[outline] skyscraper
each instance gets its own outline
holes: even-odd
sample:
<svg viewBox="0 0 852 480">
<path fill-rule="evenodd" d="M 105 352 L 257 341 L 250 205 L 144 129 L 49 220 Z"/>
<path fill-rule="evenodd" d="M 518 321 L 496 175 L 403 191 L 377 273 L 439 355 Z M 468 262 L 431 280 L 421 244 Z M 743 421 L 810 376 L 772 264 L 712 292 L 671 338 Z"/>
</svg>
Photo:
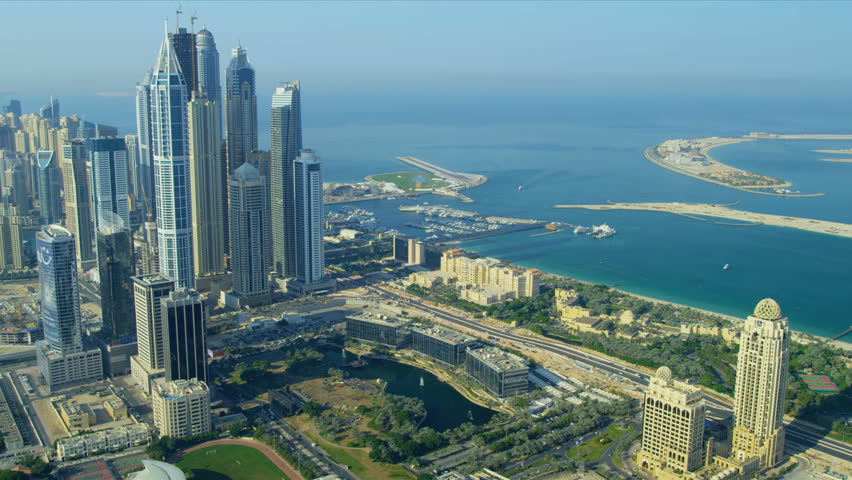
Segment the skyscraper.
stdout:
<svg viewBox="0 0 852 480">
<path fill-rule="evenodd" d="M 25 267 L 25 258 L 23 248 L 22 226 L 23 222 L 18 212 L 17 207 L 11 206 L 0 211 L 0 271 L 11 270 L 18 270 Z"/>
<path fill-rule="evenodd" d="M 151 80 L 151 117 L 152 149 L 154 164 L 160 273 L 175 280 L 179 286 L 194 286 L 191 198 L 187 117 L 187 106 L 188 98 L 187 87 L 171 42 L 167 36 L 163 41 Z"/>
<path fill-rule="evenodd" d="M 54 151 L 39 151 L 37 154 L 38 178 L 39 205 L 42 222 L 44 224 L 49 224 L 58 223 L 62 216 L 62 174 L 59 165 L 59 161 Z"/>
<path fill-rule="evenodd" d="M 663 478 L 666 472 L 685 472 L 695 470 L 704 464 L 703 439 L 706 414 L 706 405 L 701 390 L 697 387 L 673 379 L 671 370 L 667 367 L 661 367 L 650 379 L 650 383 L 645 393 L 644 404 L 642 447 L 638 455 L 637 463 Z"/>
<path fill-rule="evenodd" d="M 129 203 L 129 184 L 127 176 L 127 153 L 125 140 L 121 138 L 97 138 L 90 141 L 91 148 L 90 153 L 93 183 L 95 219 L 95 224 L 99 226 L 104 221 L 115 223 L 117 218 L 121 224 L 109 226 L 112 230 L 130 228 Z"/>
<path fill-rule="evenodd" d="M 295 253 L 294 162 L 302 148 L 302 136 L 300 106 L 300 89 L 298 81 L 277 88 L 272 98 L 271 122 L 270 185 L 271 207 L 271 222 L 273 245 L 273 268 L 279 278 L 287 278 L 296 276 Z"/>
<path fill-rule="evenodd" d="M 248 153 L 258 149 L 257 102 L 255 87 L 255 73 L 249 62 L 245 49 L 238 45 L 232 52 L 232 57 L 226 71 L 226 89 L 225 94 L 227 167 L 229 173 L 234 171 L 247 161 Z"/>
<path fill-rule="evenodd" d="M 173 51 L 176 57 L 185 80 L 188 92 L 194 92 L 198 90 L 199 83 L 198 68 L 198 62 L 196 44 L 196 34 L 186 31 L 186 28 L 177 28 L 176 33 L 169 33 L 168 37 L 172 45 Z"/>
<path fill-rule="evenodd" d="M 13 113 L 15 117 L 20 117 L 22 113 L 22 109 L 20 100 L 15 99 L 11 99 L 8 105 L 4 107 L 3 114 L 9 113 Z"/>
<path fill-rule="evenodd" d="M 94 260 L 93 240 L 95 227 L 92 216 L 92 197 L 89 173 L 86 165 L 88 158 L 85 141 L 78 139 L 64 141 L 61 164 L 63 175 L 65 198 L 66 226 L 76 239 L 77 257 L 80 262 Z"/>
<path fill-rule="evenodd" d="M 132 283 L 132 278 L 135 273 L 132 232 L 129 228 L 125 227 L 120 219 L 102 215 L 97 235 L 98 265 L 103 326 L 107 337 L 112 340 L 130 342 L 136 333 Z"/>
<path fill-rule="evenodd" d="M 226 215 L 221 176 L 223 171 L 221 152 L 221 129 L 219 103 L 200 95 L 196 95 L 188 105 L 189 121 L 189 130 L 192 209 L 195 276 L 202 277 L 223 274 L 225 270 L 224 260 L 225 250 L 224 224 Z"/>
<path fill-rule="evenodd" d="M 758 303 L 752 315 L 747 317 L 741 336 L 737 367 L 734 408 L 734 424 L 732 448 L 732 458 L 742 462 L 758 456 L 761 468 L 769 468 L 779 463 L 783 457 L 784 443 L 783 414 L 787 387 L 790 349 L 790 332 L 787 318 L 783 317 L 781 309 L 775 300 L 767 298 Z"/>
<path fill-rule="evenodd" d="M 294 163 L 294 170 L 295 250 L 294 254 L 296 285 L 297 293 L 304 294 L 318 286 L 325 278 L 324 225 L 324 213 L 322 167 L 319 159 L 311 149 L 304 149 Z"/>
<path fill-rule="evenodd" d="M 270 286 L 268 278 L 270 267 L 269 261 L 271 248 L 271 232 L 269 226 L 269 198 L 266 180 L 248 161 L 241 166 L 231 175 L 230 186 L 231 263 L 233 292 L 240 306 L 268 303 L 270 299 Z"/>
<path fill-rule="evenodd" d="M 161 300 L 168 297 L 175 287 L 174 281 L 157 274 L 150 274 L 133 277 L 133 292 L 138 349 L 138 356 L 131 358 L 131 373 L 135 380 L 150 394 L 151 388 L 152 379 L 164 376 L 165 366 L 165 347 L 162 315 Z"/>
<path fill-rule="evenodd" d="M 206 318 L 207 314 L 203 296 L 194 290 L 179 288 L 169 293 L 161 302 L 165 350 L 165 377 L 167 381 L 196 379 L 207 382 Z"/>
<path fill-rule="evenodd" d="M 54 128 L 59 128 L 60 122 L 60 105 L 58 100 L 51 97 L 50 102 L 41 107 L 39 111 L 40 117 L 50 120 L 50 126 Z"/>
<path fill-rule="evenodd" d="M 198 93 L 221 105 L 221 88 L 219 64 L 219 53 L 217 49 L 213 35 L 210 31 L 205 28 L 196 34 L 196 42 L 198 82 Z"/>
<path fill-rule="evenodd" d="M 146 206 L 146 210 L 156 214 L 156 199 L 155 195 L 153 162 L 151 122 L 151 81 L 153 73 L 150 69 L 141 82 L 136 85 L 136 114 L 138 157 L 138 181 L 140 198 Z"/>
<path fill-rule="evenodd" d="M 127 167 L 126 171 L 128 186 L 128 194 L 131 199 L 130 206 L 131 211 L 138 210 L 138 203 L 141 199 L 138 173 L 139 169 L 139 148 L 137 140 L 137 135 L 133 134 L 124 135 L 127 155 Z M 135 223 L 132 219 L 131 223 Z"/>
<path fill-rule="evenodd" d="M 79 303 L 75 241 L 70 231 L 57 225 L 51 225 L 45 227 L 36 234 L 41 299 L 42 319 L 45 339 L 52 350 L 60 354 L 75 353 L 82 350 L 82 330 Z"/>
<path fill-rule="evenodd" d="M 103 374 L 100 351 L 96 349 L 88 351 L 84 349 L 79 300 L 75 241 L 70 231 L 58 225 L 48 225 L 35 234 L 38 260 L 42 317 L 45 343 L 37 349 L 38 366 L 51 391 L 77 382 L 100 379 Z"/>
</svg>

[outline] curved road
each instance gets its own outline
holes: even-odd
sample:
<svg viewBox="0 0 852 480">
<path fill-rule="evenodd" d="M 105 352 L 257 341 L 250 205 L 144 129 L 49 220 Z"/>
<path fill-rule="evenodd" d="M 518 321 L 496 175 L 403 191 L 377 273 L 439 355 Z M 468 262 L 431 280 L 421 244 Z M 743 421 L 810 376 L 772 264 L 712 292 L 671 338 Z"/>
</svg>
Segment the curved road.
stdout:
<svg viewBox="0 0 852 480">
<path fill-rule="evenodd" d="M 580 349 L 550 340 L 544 337 L 527 337 L 451 314 L 446 311 L 409 298 L 382 287 L 373 285 L 365 287 L 376 293 L 427 312 L 441 319 L 512 343 L 534 347 L 557 355 L 586 363 L 607 372 L 619 375 L 637 384 L 645 385 L 649 383 L 650 375 L 624 363 L 600 356 L 594 355 Z M 810 448 L 848 462 L 852 462 L 852 446 L 830 438 L 798 425 L 787 422 L 785 428 L 787 440 L 785 447 L 793 454 L 800 453 L 800 449 L 790 445 L 796 444 L 806 448 Z M 705 395 L 708 413 L 717 418 L 726 418 L 732 415 L 732 408 L 729 403 L 714 397 Z"/>
</svg>

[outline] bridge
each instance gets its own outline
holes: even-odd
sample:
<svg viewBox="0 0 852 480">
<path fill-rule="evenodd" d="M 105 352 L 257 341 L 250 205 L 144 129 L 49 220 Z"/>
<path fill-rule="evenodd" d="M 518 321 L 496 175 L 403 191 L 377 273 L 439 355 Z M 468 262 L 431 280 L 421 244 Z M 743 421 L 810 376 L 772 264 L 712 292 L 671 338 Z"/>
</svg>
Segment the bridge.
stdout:
<svg viewBox="0 0 852 480">
<path fill-rule="evenodd" d="M 852 333 L 852 326 L 846 329 L 846 330 L 832 338 L 832 340 L 838 340 L 847 335 L 851 333 Z"/>
</svg>

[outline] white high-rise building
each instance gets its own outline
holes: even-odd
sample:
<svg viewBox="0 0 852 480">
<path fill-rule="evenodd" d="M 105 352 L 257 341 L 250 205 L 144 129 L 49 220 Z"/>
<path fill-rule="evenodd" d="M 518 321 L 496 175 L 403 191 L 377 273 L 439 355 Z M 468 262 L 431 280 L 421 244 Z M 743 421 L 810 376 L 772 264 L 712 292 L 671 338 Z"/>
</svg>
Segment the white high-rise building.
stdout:
<svg viewBox="0 0 852 480">
<path fill-rule="evenodd" d="M 152 386 L 152 380 L 165 375 L 165 341 L 164 322 L 162 316 L 162 300 L 168 297 L 175 287 L 174 281 L 157 274 L 150 274 L 133 277 L 133 290 L 138 348 L 138 355 L 131 357 L 131 373 L 133 377 L 143 388 L 146 392 L 150 393 Z"/>
<path fill-rule="evenodd" d="M 167 436 L 174 438 L 178 438 L 209 433 L 212 428 L 212 422 L 210 404 L 210 393 L 206 383 L 194 379 L 189 380 L 159 381 L 155 384 L 152 394 L 153 413 L 155 425 L 160 431 L 160 437 Z"/>
<path fill-rule="evenodd" d="M 325 217 L 324 212 L 322 168 L 320 160 L 312 150 L 304 149 L 294 163 L 295 254 L 296 280 L 306 285 L 312 285 L 322 281 L 325 277 L 324 226 Z"/>
<path fill-rule="evenodd" d="M 154 169 L 160 273 L 175 280 L 179 286 L 194 288 L 194 262 L 192 232 L 192 205 L 190 179 L 189 146 L 187 119 L 188 88 L 169 37 L 165 35 L 151 79 L 150 101 L 152 144 Z"/>
<path fill-rule="evenodd" d="M 152 145 L 151 118 L 151 80 L 154 73 L 149 69 L 141 83 L 136 84 L 136 95 L 137 155 L 138 164 L 137 175 L 138 192 L 140 201 L 144 203 L 149 211 L 154 214 L 156 210 L 156 203 L 154 181 Z"/>
<path fill-rule="evenodd" d="M 104 227 L 121 229 L 130 228 L 129 203 L 129 184 L 127 176 L 127 155 L 125 139 L 120 138 L 97 138 L 91 140 L 90 158 L 92 166 L 95 218 L 96 228 Z M 120 225 L 103 225 L 103 222 L 116 223 L 114 219 L 120 219 Z"/>
<path fill-rule="evenodd" d="M 265 177 L 261 176 L 255 167 L 246 162 L 231 175 L 230 188 L 231 261 L 233 293 L 237 300 L 239 306 L 267 303 L 270 299 L 270 285 L 269 281 L 271 242 L 271 231 L 268 223 L 269 215 L 269 196 Z"/>
<path fill-rule="evenodd" d="M 740 462 L 745 462 L 754 457 L 759 458 L 760 468 L 769 468 L 778 464 L 783 458 L 784 442 L 783 416 L 787 388 L 790 348 L 790 333 L 788 321 L 777 302 L 768 298 L 758 303 L 752 315 L 747 317 L 741 336 L 738 358 L 735 391 L 732 458 Z"/>
<path fill-rule="evenodd" d="M 224 170 L 221 148 L 222 144 L 219 103 L 203 96 L 197 95 L 188 103 L 189 129 L 192 211 L 193 246 L 195 273 L 196 278 L 223 274 L 225 270 L 224 258 L 225 254 L 225 231 L 226 215 L 222 177 Z"/>
</svg>

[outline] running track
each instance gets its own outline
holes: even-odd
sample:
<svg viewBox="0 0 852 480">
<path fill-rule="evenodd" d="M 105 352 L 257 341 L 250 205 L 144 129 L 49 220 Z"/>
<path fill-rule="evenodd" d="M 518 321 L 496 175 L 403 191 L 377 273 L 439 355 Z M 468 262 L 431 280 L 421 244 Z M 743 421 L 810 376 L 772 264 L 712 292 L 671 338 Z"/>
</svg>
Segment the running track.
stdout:
<svg viewBox="0 0 852 480">
<path fill-rule="evenodd" d="M 304 478 L 289 464 L 272 449 L 268 446 L 260 442 L 252 440 L 232 439 L 216 440 L 200 444 L 189 448 L 183 451 L 181 455 L 203 448 L 221 445 L 239 445 L 253 448 L 261 452 L 288 476 L 292 480 L 304 480 Z"/>
</svg>

